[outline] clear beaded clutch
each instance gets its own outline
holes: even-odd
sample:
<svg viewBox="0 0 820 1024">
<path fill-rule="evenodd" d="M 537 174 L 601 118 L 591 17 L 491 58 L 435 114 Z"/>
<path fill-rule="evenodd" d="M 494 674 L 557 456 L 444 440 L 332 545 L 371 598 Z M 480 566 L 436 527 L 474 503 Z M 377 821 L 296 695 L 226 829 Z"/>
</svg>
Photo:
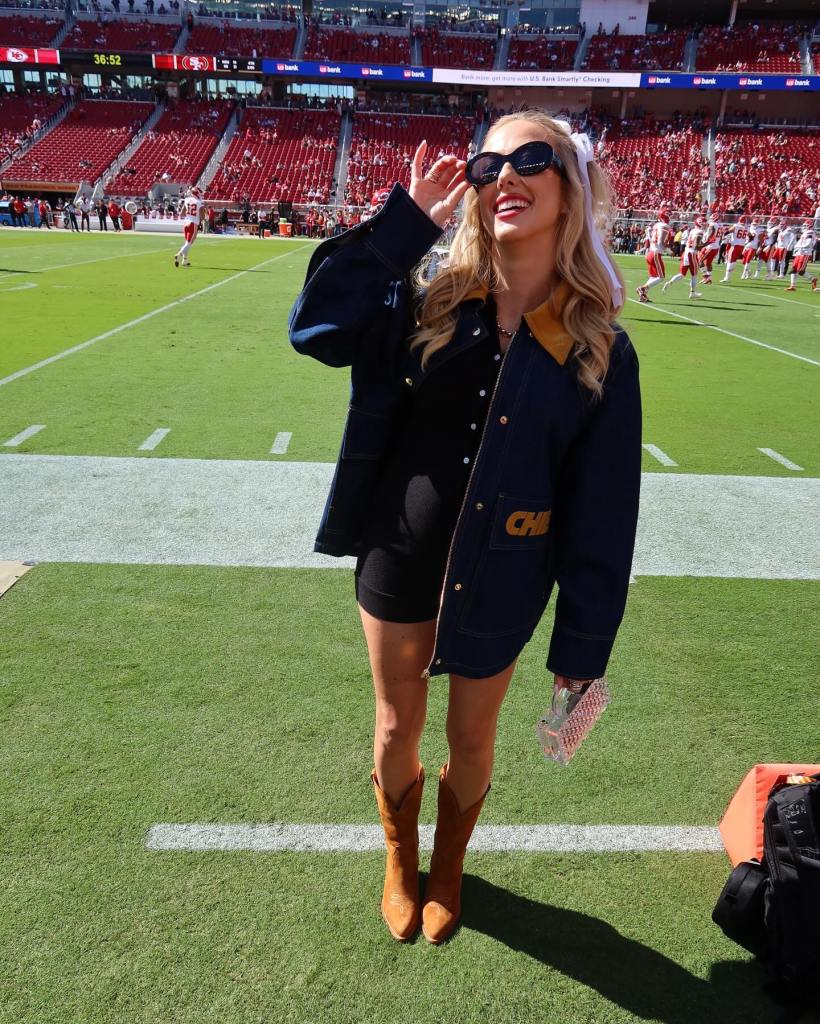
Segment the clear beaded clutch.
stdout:
<svg viewBox="0 0 820 1024">
<path fill-rule="evenodd" d="M 584 685 L 578 692 L 564 686 L 554 689 L 551 707 L 539 719 L 536 729 L 538 740 L 545 757 L 566 766 L 611 700 L 611 694 L 604 676 Z"/>
</svg>

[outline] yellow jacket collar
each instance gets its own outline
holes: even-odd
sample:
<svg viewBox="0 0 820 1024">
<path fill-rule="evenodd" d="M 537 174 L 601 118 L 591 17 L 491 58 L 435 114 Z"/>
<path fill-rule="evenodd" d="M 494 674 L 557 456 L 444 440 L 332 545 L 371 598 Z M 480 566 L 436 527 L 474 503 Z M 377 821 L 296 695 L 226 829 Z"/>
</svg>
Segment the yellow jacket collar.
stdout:
<svg viewBox="0 0 820 1024">
<path fill-rule="evenodd" d="M 569 293 L 569 286 L 562 280 L 548 299 L 533 311 L 524 314 L 524 318 L 534 338 L 561 366 L 565 363 L 572 349 L 574 342 L 564 329 L 560 315 Z M 479 285 L 467 294 L 464 301 L 476 299 L 486 302 L 489 292 L 487 286 Z"/>
</svg>

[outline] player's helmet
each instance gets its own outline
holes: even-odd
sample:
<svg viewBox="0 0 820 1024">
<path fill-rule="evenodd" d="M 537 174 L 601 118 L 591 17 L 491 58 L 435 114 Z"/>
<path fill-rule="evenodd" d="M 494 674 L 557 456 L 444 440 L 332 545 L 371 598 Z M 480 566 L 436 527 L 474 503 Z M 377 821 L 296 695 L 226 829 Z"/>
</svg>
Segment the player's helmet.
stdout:
<svg viewBox="0 0 820 1024">
<path fill-rule="evenodd" d="M 658 214 L 659 219 L 668 224 L 669 222 L 669 212 L 665 209 L 661 209 Z"/>
<path fill-rule="evenodd" d="M 696 216 L 694 220 L 694 225 L 697 227 L 701 227 L 703 226 L 704 220 L 702 216 Z"/>
<path fill-rule="evenodd" d="M 738 219 L 738 223 L 741 224 L 746 224 L 747 220 L 747 218 L 745 215 L 741 215 Z"/>
<path fill-rule="evenodd" d="M 383 207 L 391 192 L 390 188 L 385 188 L 376 191 L 371 198 L 371 215 L 375 215 Z"/>
<path fill-rule="evenodd" d="M 809 229 L 813 228 L 815 222 L 811 219 L 806 219 L 803 224 L 803 227 Z"/>
</svg>

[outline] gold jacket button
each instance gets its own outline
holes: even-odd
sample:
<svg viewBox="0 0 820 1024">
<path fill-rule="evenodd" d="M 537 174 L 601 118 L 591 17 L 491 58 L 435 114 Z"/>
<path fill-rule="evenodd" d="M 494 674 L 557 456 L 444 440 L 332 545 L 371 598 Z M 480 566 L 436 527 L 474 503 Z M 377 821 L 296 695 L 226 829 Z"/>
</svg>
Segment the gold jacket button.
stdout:
<svg viewBox="0 0 820 1024">
<path fill-rule="evenodd" d="M 503 424 L 507 424 L 508 422 L 508 417 L 503 415 L 500 418 L 500 423 Z"/>
<path fill-rule="evenodd" d="M 477 336 L 481 334 L 481 329 L 477 327 L 473 331 L 473 336 Z"/>
<path fill-rule="evenodd" d="M 458 583 L 456 583 L 454 587 L 454 588 L 456 591 L 460 591 L 462 588 L 462 584 Z"/>
<path fill-rule="evenodd" d="M 412 386 L 413 382 L 411 378 L 407 377 L 405 380 L 405 382 L 408 386 Z"/>
<path fill-rule="evenodd" d="M 480 501 L 476 503 L 475 507 L 478 511 L 483 510 L 484 506 L 482 502 L 480 502 Z"/>
<path fill-rule="evenodd" d="M 437 658 L 435 662 L 436 666 L 437 665 L 441 664 L 442 659 L 441 658 Z"/>
</svg>

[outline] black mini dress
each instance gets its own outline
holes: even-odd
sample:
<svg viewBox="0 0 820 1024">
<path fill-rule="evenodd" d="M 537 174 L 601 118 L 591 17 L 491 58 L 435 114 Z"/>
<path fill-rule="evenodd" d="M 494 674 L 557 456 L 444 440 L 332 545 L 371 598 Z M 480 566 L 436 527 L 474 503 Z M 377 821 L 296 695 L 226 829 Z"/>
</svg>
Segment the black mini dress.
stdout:
<svg viewBox="0 0 820 1024">
<path fill-rule="evenodd" d="M 374 617 L 391 622 L 421 622 L 437 618 L 449 550 L 503 357 L 499 347 L 495 305 L 490 295 L 481 311 L 488 333 L 480 341 L 430 372 L 412 397 L 380 476 L 365 523 L 355 571 L 355 590 L 358 603 Z"/>
</svg>

